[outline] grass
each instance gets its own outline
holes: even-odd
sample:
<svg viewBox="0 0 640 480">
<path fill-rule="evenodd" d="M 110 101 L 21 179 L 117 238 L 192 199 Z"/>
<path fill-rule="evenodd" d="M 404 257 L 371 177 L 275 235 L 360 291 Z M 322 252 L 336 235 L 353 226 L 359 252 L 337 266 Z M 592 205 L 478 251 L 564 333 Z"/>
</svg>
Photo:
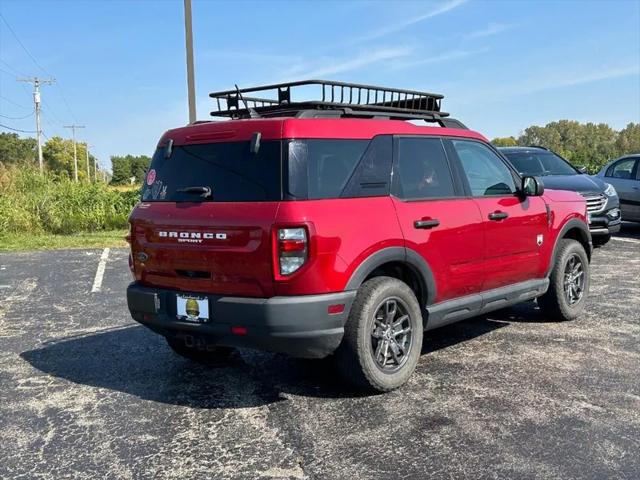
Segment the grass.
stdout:
<svg viewBox="0 0 640 480">
<path fill-rule="evenodd" d="M 124 238 L 128 231 L 124 229 L 119 230 L 113 230 L 61 235 L 55 234 L 39 233 L 8 233 L 0 234 L 0 252 L 5 251 L 19 251 L 86 248 L 123 247 L 128 246 Z"/>
</svg>

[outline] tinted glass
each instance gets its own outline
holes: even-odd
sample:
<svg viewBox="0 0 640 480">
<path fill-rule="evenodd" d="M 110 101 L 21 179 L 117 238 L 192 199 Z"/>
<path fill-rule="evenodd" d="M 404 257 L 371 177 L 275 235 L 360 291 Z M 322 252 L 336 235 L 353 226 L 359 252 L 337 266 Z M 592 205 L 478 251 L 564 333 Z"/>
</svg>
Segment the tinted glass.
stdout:
<svg viewBox="0 0 640 480">
<path fill-rule="evenodd" d="M 372 140 L 341 195 L 343 197 L 360 197 L 385 196 L 389 194 L 393 151 L 393 141 L 391 136 L 378 136 Z"/>
<path fill-rule="evenodd" d="M 575 169 L 559 157 L 551 152 L 503 152 L 504 154 L 521 175 L 534 176 L 557 175 L 577 175 L 578 173 Z"/>
<path fill-rule="evenodd" d="M 264 141 L 256 155 L 249 152 L 249 142 L 220 143 L 180 146 L 174 147 L 170 158 L 165 158 L 164 148 L 159 148 L 154 155 L 142 192 L 142 200 L 146 202 L 156 201 L 187 202 L 204 200 L 198 195 L 178 191 L 188 187 L 210 187 L 213 197 L 205 200 L 224 202 L 272 201 L 281 199 L 281 141 Z"/>
<path fill-rule="evenodd" d="M 635 163 L 635 159 L 626 159 L 618 162 L 613 165 L 607 170 L 606 175 L 608 177 L 618 178 L 623 179 L 631 179 L 633 170 Z"/>
<path fill-rule="evenodd" d="M 508 195 L 515 193 L 516 189 L 514 179 L 510 171 L 499 156 L 494 153 L 490 148 L 478 142 L 462 140 L 453 140 L 452 142 L 460 160 L 471 190 L 473 196 Z"/>
<path fill-rule="evenodd" d="M 366 149 L 370 140 L 335 140 L 310 139 L 306 140 L 293 140 L 288 143 L 288 194 L 297 199 L 312 199 L 339 198 Z"/>
<path fill-rule="evenodd" d="M 397 168 L 394 172 L 394 192 L 399 198 L 408 199 L 418 199 L 451 197 L 455 195 L 452 177 L 441 140 L 436 138 L 400 138 L 398 141 Z"/>
</svg>

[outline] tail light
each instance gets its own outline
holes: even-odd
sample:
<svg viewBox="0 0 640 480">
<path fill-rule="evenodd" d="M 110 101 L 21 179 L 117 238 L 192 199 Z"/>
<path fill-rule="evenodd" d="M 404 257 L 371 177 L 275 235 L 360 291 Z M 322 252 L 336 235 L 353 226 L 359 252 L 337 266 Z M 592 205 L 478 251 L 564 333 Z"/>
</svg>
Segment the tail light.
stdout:
<svg viewBox="0 0 640 480">
<path fill-rule="evenodd" d="M 301 268 L 308 258 L 308 241 L 306 229 L 302 227 L 294 228 L 281 228 L 277 229 L 275 243 L 276 277 L 286 277 L 291 275 Z"/>
</svg>

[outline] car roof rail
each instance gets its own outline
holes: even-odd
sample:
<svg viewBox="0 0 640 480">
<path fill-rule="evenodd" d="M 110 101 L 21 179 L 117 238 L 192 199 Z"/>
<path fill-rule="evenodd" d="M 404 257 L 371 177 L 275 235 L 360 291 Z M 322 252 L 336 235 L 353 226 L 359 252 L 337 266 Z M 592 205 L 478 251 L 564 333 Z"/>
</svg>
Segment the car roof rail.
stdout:
<svg viewBox="0 0 640 480">
<path fill-rule="evenodd" d="M 210 97 L 216 101 L 212 116 L 239 119 L 262 117 L 329 118 L 358 118 L 420 120 L 436 123 L 443 127 L 462 129 L 468 129 L 462 122 L 449 117 L 448 113 L 441 111 L 442 95 L 419 91 L 324 80 L 306 80 L 268 85 L 241 89 L 237 88 L 229 90 L 210 93 Z"/>
</svg>

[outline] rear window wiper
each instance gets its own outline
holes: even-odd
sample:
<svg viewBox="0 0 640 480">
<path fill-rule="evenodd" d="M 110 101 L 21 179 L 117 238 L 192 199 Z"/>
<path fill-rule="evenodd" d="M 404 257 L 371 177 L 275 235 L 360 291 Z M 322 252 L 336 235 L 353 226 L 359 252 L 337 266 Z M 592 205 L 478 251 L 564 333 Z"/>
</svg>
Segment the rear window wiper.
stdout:
<svg viewBox="0 0 640 480">
<path fill-rule="evenodd" d="M 183 188 L 176 190 L 180 193 L 193 194 L 199 194 L 203 198 L 208 198 L 212 196 L 212 192 L 210 187 L 206 186 L 192 186 Z"/>
</svg>

